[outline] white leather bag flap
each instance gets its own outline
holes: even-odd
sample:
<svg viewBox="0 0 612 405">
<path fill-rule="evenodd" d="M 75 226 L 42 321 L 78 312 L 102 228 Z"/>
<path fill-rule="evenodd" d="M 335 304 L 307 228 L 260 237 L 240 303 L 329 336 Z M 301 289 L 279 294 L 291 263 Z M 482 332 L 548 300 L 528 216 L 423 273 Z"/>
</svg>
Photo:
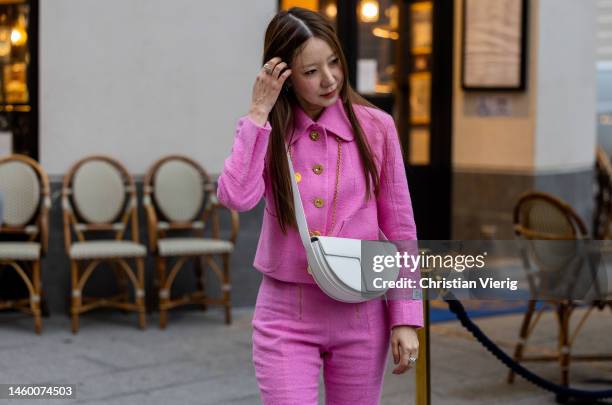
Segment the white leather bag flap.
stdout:
<svg viewBox="0 0 612 405">
<path fill-rule="evenodd" d="M 361 240 L 357 239 L 343 238 L 323 236 L 316 237 L 317 238 L 324 253 L 327 255 L 339 256 L 352 258 L 361 259 Z"/>
</svg>

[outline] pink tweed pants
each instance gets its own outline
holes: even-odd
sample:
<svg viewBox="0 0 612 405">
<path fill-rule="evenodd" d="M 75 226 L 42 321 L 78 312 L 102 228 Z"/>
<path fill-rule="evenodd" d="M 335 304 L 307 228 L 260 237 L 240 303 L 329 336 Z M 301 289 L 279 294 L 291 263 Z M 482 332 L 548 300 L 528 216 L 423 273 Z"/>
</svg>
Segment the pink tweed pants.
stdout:
<svg viewBox="0 0 612 405">
<path fill-rule="evenodd" d="M 379 299 L 357 304 L 349 304 L 336 301 L 328 297 L 315 285 L 283 282 L 264 275 L 258 294 L 253 321 L 253 360 L 262 400 L 265 405 L 317 405 L 319 376 L 322 368 L 325 387 L 326 404 L 331 405 L 379 405 L 384 372 L 389 346 L 389 331 L 385 301 Z"/>
</svg>

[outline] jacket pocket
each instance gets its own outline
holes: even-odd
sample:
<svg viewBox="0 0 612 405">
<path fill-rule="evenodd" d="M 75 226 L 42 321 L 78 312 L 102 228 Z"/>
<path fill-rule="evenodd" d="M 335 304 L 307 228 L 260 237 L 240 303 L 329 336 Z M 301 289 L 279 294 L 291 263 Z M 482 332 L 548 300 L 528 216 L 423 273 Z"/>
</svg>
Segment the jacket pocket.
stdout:
<svg viewBox="0 0 612 405">
<path fill-rule="evenodd" d="M 254 262 L 254 266 L 261 271 L 267 274 L 273 273 L 283 262 L 287 250 L 286 247 L 287 241 L 280 229 L 277 222 L 277 218 L 271 214 L 266 206 L 264 215 Z"/>
<path fill-rule="evenodd" d="M 378 240 L 378 223 L 375 205 L 369 204 L 367 206 L 359 210 L 354 214 L 341 221 L 336 236 L 341 237 L 366 240 Z"/>
</svg>

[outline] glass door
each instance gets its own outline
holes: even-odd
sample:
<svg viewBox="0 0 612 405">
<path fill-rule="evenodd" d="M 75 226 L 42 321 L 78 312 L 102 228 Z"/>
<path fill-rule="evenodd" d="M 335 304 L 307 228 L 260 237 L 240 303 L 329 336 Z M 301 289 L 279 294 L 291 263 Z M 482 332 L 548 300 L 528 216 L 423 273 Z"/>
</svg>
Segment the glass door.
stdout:
<svg viewBox="0 0 612 405">
<path fill-rule="evenodd" d="M 396 77 L 398 41 L 400 37 L 399 28 L 399 6 L 395 0 L 360 0 L 357 4 L 357 20 L 358 30 L 356 38 L 358 42 L 357 51 L 356 74 L 356 88 L 359 93 L 371 102 L 386 111 L 392 113 L 396 104 L 397 90 Z"/>
<path fill-rule="evenodd" d="M 337 21 L 338 9 L 336 0 L 281 0 L 279 6 L 281 10 L 287 10 L 292 7 L 300 7 L 308 9 L 314 11 L 318 12 L 324 15 L 331 21 L 335 28 L 337 28 Z"/>
<path fill-rule="evenodd" d="M 0 0 L 0 154 L 19 153 L 38 159 L 38 121 L 36 108 L 37 102 L 37 34 L 38 0 Z"/>
</svg>

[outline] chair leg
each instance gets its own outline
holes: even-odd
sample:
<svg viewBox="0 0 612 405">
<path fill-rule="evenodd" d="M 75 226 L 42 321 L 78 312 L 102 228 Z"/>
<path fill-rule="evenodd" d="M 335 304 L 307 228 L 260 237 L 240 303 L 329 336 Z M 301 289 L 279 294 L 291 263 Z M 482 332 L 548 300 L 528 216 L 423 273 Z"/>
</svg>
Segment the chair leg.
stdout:
<svg viewBox="0 0 612 405">
<path fill-rule="evenodd" d="M 225 307 L 225 322 L 228 326 L 232 321 L 231 308 L 231 296 L 230 294 L 231 288 L 230 269 L 229 264 L 230 254 L 223 254 L 222 258 L 223 262 L 223 282 L 222 287 L 223 295 L 223 299 Z"/>
<path fill-rule="evenodd" d="M 524 316 L 520 331 L 519 338 L 519 342 L 516 344 L 513 360 L 519 363 L 522 358 L 523 352 L 528 336 L 529 329 L 532 317 L 535 311 L 535 305 L 536 301 L 532 300 L 529 300 L 527 309 Z M 510 370 L 508 374 L 507 381 L 511 385 L 514 381 L 515 374 L 513 370 Z"/>
<path fill-rule="evenodd" d="M 128 302 L 128 280 L 127 276 L 123 270 L 119 267 L 118 263 L 114 262 L 110 265 L 112 266 L 112 270 L 115 276 L 119 292 L 122 297 L 122 302 Z M 122 313 L 126 314 L 129 312 L 125 309 L 121 309 Z"/>
<path fill-rule="evenodd" d="M 571 309 L 570 305 L 564 302 L 558 304 L 557 311 L 559 327 L 559 358 L 561 373 L 561 383 L 564 387 L 569 385 L 569 368 L 570 358 L 569 335 L 569 320 Z"/>
<path fill-rule="evenodd" d="M 74 260 L 71 260 L 71 307 L 72 333 L 75 334 L 78 332 L 79 326 L 79 317 L 81 302 L 81 291 L 76 289 L 80 280 L 78 263 Z"/>
<path fill-rule="evenodd" d="M 196 291 L 200 292 L 202 296 L 202 302 L 201 307 L 203 311 L 207 311 L 207 306 L 205 302 L 206 297 L 205 273 L 202 264 L 203 257 L 199 256 L 194 256 L 194 268 L 196 279 Z"/>
<path fill-rule="evenodd" d="M 166 259 L 158 256 L 155 258 L 156 266 L 156 270 L 158 282 L 160 287 L 158 292 L 159 304 L 159 326 L 162 330 L 166 327 L 167 319 L 167 306 L 169 298 L 169 290 L 167 290 L 166 281 Z"/>
<path fill-rule="evenodd" d="M 138 311 L 139 325 L 140 329 L 145 330 L 146 324 L 145 288 L 144 265 L 144 258 L 137 258 L 135 259 L 137 270 L 137 275 L 138 287 L 135 293 L 135 299 Z"/>
<path fill-rule="evenodd" d="M 32 280 L 34 291 L 34 296 L 30 297 L 31 307 L 34 316 L 35 326 L 35 332 L 40 335 L 42 331 L 42 326 L 41 309 L 40 305 L 41 301 L 41 284 L 40 265 L 40 261 L 34 261 L 32 264 Z"/>
</svg>

